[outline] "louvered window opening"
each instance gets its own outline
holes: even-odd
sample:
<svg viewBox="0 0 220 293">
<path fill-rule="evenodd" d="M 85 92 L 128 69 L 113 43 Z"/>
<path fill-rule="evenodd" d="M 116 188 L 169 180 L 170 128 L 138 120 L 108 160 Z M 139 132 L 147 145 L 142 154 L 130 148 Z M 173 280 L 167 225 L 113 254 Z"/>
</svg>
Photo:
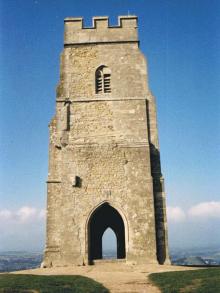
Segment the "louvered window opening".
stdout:
<svg viewBox="0 0 220 293">
<path fill-rule="evenodd" d="M 99 71 L 97 75 L 96 76 L 96 93 L 102 93 L 103 89 L 103 80 L 101 72 Z"/>
<path fill-rule="evenodd" d="M 96 75 L 96 92 L 97 94 L 102 93 L 111 93 L 111 74 L 109 73 L 104 73 L 104 71 L 110 72 L 108 71 L 110 70 L 106 67 L 104 67 L 102 68 L 97 70 Z"/>
<path fill-rule="evenodd" d="M 103 77 L 104 83 L 104 93 L 111 93 L 110 78 L 111 77 L 110 74 L 104 74 L 104 79 Z"/>
</svg>

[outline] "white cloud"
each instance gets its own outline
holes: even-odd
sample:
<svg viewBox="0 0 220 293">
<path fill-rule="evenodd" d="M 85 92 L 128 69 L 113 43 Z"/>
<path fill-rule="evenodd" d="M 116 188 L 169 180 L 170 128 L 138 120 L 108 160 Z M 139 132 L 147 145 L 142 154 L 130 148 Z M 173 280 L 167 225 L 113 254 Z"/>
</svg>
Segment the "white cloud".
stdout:
<svg viewBox="0 0 220 293">
<path fill-rule="evenodd" d="M 209 202 L 202 202 L 190 207 L 186 212 L 180 207 L 176 206 L 176 207 L 169 206 L 171 207 L 167 207 L 167 211 L 168 219 L 171 222 L 182 222 L 186 220 L 191 221 L 189 220 L 197 219 L 201 219 L 206 220 L 214 218 L 220 218 L 220 201 L 211 201 Z"/>
<path fill-rule="evenodd" d="M 46 217 L 46 210 L 44 209 L 42 209 L 40 210 L 38 215 L 39 219 L 45 219 Z"/>
<path fill-rule="evenodd" d="M 23 222 L 25 222 L 31 220 L 36 217 L 37 212 L 36 208 L 28 207 L 29 206 L 25 206 L 21 208 L 17 211 L 17 213 L 16 214 L 19 220 Z"/>
<path fill-rule="evenodd" d="M 12 216 L 12 212 L 11 211 L 7 209 L 2 209 L 4 210 L 0 210 L 0 220 L 7 220 L 11 218 Z"/>
<path fill-rule="evenodd" d="M 17 222 L 26 223 L 35 221 L 44 220 L 45 218 L 46 213 L 44 209 L 38 209 L 33 207 L 27 206 L 23 206 L 17 210 L 13 210 L 5 209 L 0 210 L 0 219 L 2 223 L 1 224 L 7 223 L 15 221 Z"/>
<path fill-rule="evenodd" d="M 22 250 L 31 249 L 35 250 L 42 249 L 44 244 L 45 230 L 45 210 L 41 209 L 31 206 L 23 206 L 16 209 L 0 209 L 0 250 Z"/>
<path fill-rule="evenodd" d="M 185 221 L 186 217 L 186 215 L 184 211 L 179 207 L 167 207 L 167 212 L 168 220 L 174 222 L 181 222 Z"/>
<path fill-rule="evenodd" d="M 191 207 L 188 212 L 188 216 L 196 218 L 201 217 L 206 219 L 209 218 L 220 218 L 220 202 L 211 201 L 209 202 L 203 202 Z"/>
</svg>

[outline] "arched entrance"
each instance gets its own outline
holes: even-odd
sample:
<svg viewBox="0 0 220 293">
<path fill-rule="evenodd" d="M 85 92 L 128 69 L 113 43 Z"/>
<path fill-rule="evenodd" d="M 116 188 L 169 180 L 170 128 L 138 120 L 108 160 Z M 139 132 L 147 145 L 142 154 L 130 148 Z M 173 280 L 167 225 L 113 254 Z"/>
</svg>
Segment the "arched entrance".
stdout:
<svg viewBox="0 0 220 293">
<path fill-rule="evenodd" d="M 88 225 L 88 253 L 89 263 L 92 264 L 93 260 L 98 259 L 102 259 L 102 238 L 103 234 L 107 228 L 111 228 L 114 232 L 116 236 L 117 240 L 117 259 L 121 259 L 125 258 L 125 229 L 123 220 L 121 216 L 116 209 L 109 204 L 108 203 L 104 203 L 95 210 L 92 214 L 89 220 Z"/>
</svg>

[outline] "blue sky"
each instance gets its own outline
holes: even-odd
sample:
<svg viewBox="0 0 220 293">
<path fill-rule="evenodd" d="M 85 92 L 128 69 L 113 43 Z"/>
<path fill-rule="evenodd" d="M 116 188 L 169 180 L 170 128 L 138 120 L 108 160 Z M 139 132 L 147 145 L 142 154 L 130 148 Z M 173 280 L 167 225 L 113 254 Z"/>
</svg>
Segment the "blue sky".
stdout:
<svg viewBox="0 0 220 293">
<path fill-rule="evenodd" d="M 220 0 L 157 0 L 119 1 L 31 0 L 0 0 L 0 144 L 0 217 L 1 221 L 0 250 L 26 248 L 26 240 L 31 238 L 28 248 L 38 249 L 43 247 L 44 237 L 44 221 L 43 212 L 46 202 L 46 189 L 48 145 L 48 124 L 54 113 L 55 107 L 55 90 L 59 77 L 59 56 L 63 46 L 63 19 L 68 16 L 83 16 L 86 25 L 90 27 L 92 16 L 109 15 L 111 25 L 117 25 L 117 15 L 136 14 L 139 18 L 139 34 L 142 52 L 147 55 L 150 87 L 157 99 L 159 131 L 162 165 L 167 196 L 170 246 L 220 245 L 220 170 L 220 99 Z"/>
</svg>

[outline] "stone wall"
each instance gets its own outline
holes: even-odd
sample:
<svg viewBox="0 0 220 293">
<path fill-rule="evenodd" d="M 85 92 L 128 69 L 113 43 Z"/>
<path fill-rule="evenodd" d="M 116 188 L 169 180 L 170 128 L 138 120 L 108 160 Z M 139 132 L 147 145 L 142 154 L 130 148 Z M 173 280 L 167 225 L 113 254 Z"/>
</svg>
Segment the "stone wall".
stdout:
<svg viewBox="0 0 220 293">
<path fill-rule="evenodd" d="M 56 265 L 88 264 L 88 230 L 90 218 L 93 212 L 104 203 L 108 203 L 118 211 L 123 219 L 125 230 L 126 261 L 136 263 L 151 263 L 168 261 L 167 240 L 164 188 L 161 173 L 157 130 L 155 101 L 148 87 L 146 61 L 139 48 L 136 26 L 137 22 L 136 17 L 121 17 L 117 29 L 109 28 L 106 17 L 94 19 L 94 27 L 90 29 L 82 28 L 82 19 L 67 19 L 65 31 L 65 45 L 61 58 L 60 81 L 57 88 L 56 113 L 50 124 L 50 148 L 48 186 L 47 242 L 44 262 L 45 266 Z M 111 93 L 96 93 L 95 86 L 96 78 L 95 71 L 102 65 L 107 66 L 111 73 Z"/>
<path fill-rule="evenodd" d="M 60 83 L 58 87 L 57 94 L 57 99 L 68 98 L 75 100 L 100 99 L 122 99 L 126 97 L 129 98 L 145 98 L 148 93 L 146 78 L 146 62 L 144 57 L 138 48 L 138 43 L 108 44 L 108 45 L 99 43 L 94 45 L 89 44 L 81 46 L 66 46 L 61 58 L 61 70 Z M 95 93 L 95 70 L 102 65 L 106 65 L 111 71 L 111 83 L 112 93 L 104 96 Z"/>
</svg>

